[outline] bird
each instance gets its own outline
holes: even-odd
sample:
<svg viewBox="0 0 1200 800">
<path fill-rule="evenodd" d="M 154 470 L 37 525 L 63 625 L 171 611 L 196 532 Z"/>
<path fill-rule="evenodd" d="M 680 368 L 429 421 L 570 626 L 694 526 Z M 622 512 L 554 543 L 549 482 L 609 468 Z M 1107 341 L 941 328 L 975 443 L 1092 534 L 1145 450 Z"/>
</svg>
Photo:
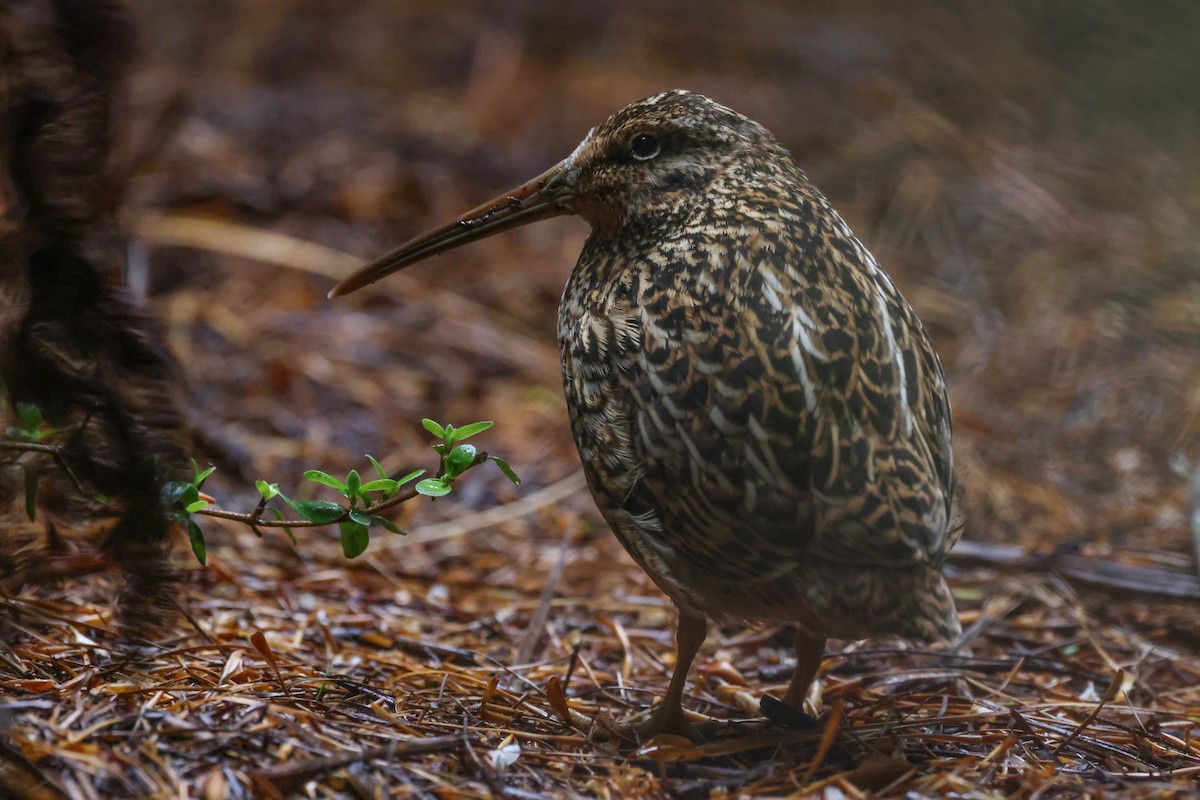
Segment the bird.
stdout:
<svg viewBox="0 0 1200 800">
<path fill-rule="evenodd" d="M 830 639 L 857 640 L 878 636 L 953 645 L 961 635 L 960 621 L 941 566 L 961 532 L 955 500 L 951 410 L 944 371 L 924 327 L 886 272 L 766 127 L 700 94 L 676 88 L 630 104 L 591 130 L 568 157 L 533 179 L 382 256 L 335 285 L 329 297 L 343 296 L 419 260 L 518 226 L 560 215 L 578 215 L 592 227 L 562 295 L 556 324 L 570 426 L 594 500 L 617 539 L 677 608 L 676 663 L 665 696 L 647 717 L 620 730 L 639 742 L 662 733 L 701 738 L 682 707 L 688 673 L 713 621 L 794 625 L 796 666 L 782 700 L 764 695 L 759 708 L 771 719 L 798 720 Z"/>
</svg>

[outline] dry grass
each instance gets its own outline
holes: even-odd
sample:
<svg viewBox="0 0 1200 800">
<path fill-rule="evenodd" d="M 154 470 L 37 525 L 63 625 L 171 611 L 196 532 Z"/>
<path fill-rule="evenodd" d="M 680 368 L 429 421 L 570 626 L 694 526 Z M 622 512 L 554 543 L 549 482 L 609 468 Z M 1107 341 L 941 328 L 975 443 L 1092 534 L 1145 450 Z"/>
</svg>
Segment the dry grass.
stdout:
<svg viewBox="0 0 1200 800">
<path fill-rule="evenodd" d="M 708 744 L 661 741 L 619 755 L 599 732 L 594 738 L 561 722 L 561 691 L 572 708 L 603 720 L 633 714 L 664 689 L 670 661 L 669 608 L 661 597 L 635 594 L 646 582 L 620 558 L 601 531 L 543 553 L 530 544 L 537 534 L 523 527 L 412 548 L 400 542 L 374 550 L 361 564 L 298 560 L 286 548 L 256 548 L 244 540 L 217 547 L 211 566 L 186 573 L 178 599 L 186 615 L 145 643 L 119 635 L 112 624 L 113 574 L 42 584 L 3 601 L 9 628 L 0 685 L 7 697 L 9 746 L 30 763 L 6 762 L 6 787 L 27 785 L 24 769 L 74 797 L 178 796 L 182 786 L 198 796 L 501 796 L 733 796 L 953 794 L 960 797 L 1103 794 L 1150 797 L 1189 796 L 1200 773 L 1200 670 L 1193 656 L 1160 643 L 1172 627 L 1170 607 L 1127 603 L 1127 614 L 1153 612 L 1154 624 L 1119 624 L 1111 608 L 1098 615 L 1060 578 L 957 569 L 954 584 L 972 638 L 970 656 L 867 644 L 829 654 L 824 666 L 821 697 L 825 731 L 786 731 L 755 720 L 758 696 L 781 689 L 787 677 L 788 641 L 774 630 L 728 631 L 714 638 L 695 669 L 688 705 L 700 718 L 728 721 Z M 562 525 L 562 515 L 547 511 L 534 524 L 544 530 Z M 1178 608 L 1179 623 L 1192 618 L 1191 608 Z"/>
</svg>

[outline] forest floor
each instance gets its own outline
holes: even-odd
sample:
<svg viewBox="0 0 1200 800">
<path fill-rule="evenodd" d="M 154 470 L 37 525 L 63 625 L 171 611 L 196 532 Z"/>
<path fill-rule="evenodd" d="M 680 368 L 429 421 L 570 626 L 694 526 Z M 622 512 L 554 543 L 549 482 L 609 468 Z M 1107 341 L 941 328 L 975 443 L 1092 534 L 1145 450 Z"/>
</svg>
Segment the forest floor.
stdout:
<svg viewBox="0 0 1200 800">
<path fill-rule="evenodd" d="M 1066 15 L 1037 3 L 800 4 L 691 2 L 474 4 L 265 2 L 135 2 L 144 50 L 125 109 L 127 150 L 154 145 L 130 182 L 121 222 L 130 239 L 131 274 L 183 365 L 198 462 L 219 468 L 205 488 L 221 507 L 252 511 L 259 477 L 301 494 L 305 469 L 369 471 L 368 452 L 394 473 L 437 463 L 420 420 L 496 422 L 477 442 L 521 474 L 520 487 L 486 464 L 467 474 L 448 499 L 406 503 L 396 521 L 409 535 L 379 534 L 358 559 L 344 559 L 336 530 L 255 533 L 238 523 L 202 518 L 209 558 L 202 568 L 178 536 L 176 609 L 146 638 L 122 635 L 114 618 L 122 576 L 93 557 L 104 514 L 30 523 L 18 498 L 3 519 L 15 552 L 0 583 L 5 627 L 0 652 L 0 786 L 28 786 L 28 797 L 965 797 L 1194 797 L 1200 776 L 1200 583 L 1189 539 L 1188 482 L 1200 459 L 1200 82 L 1191 41 L 1200 13 L 1188 4 L 1103 3 Z M 615 108 L 673 85 L 703 92 L 769 126 L 890 272 L 931 332 L 950 380 L 969 526 L 948 570 L 970 647 L 952 654 L 875 641 L 832 645 L 820 671 L 818 731 L 789 731 L 760 721 L 757 699 L 784 687 L 792 664 L 787 630 L 735 627 L 714 630 L 691 673 L 686 708 L 727 724 L 704 745 L 665 740 L 630 750 L 561 721 L 564 704 L 602 721 L 635 715 L 663 694 L 673 661 L 673 609 L 608 532 L 583 484 L 562 401 L 554 323 L 559 293 L 587 232 L 577 219 L 550 221 L 452 253 L 333 303 L 324 294 L 357 264 L 545 169 Z"/>
</svg>

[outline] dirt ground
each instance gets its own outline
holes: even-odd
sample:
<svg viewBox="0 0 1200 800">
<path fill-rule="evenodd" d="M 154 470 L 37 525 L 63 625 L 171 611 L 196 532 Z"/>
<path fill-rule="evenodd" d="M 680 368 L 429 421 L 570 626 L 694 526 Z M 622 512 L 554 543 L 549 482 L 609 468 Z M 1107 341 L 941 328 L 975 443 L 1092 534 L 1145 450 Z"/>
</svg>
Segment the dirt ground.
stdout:
<svg viewBox="0 0 1200 800">
<path fill-rule="evenodd" d="M 113 629 L 113 602 L 122 580 L 111 568 L 49 580 L 7 579 L 2 603 L 9 621 L 0 651 L 0 721 L 8 775 L 50 797 L 926 797 L 1194 797 L 1200 769 L 1200 584 L 1189 538 L 1188 484 L 1200 458 L 1200 61 L 1194 54 L 1200 7 L 1187 3 L 764 2 L 441 2 L 281 0 L 133 3 L 143 48 L 124 109 L 123 152 L 150 152 L 128 186 L 120 223 L 129 236 L 130 274 L 183 364 L 198 461 L 219 467 L 206 488 L 224 509 L 252 510 L 258 477 L 301 491 L 303 470 L 367 469 L 366 452 L 394 471 L 434 465 L 422 419 L 496 422 L 479 445 L 513 463 L 519 488 L 487 465 L 472 471 L 446 500 L 408 502 L 397 520 L 411 535 L 378 534 L 362 557 L 345 560 L 335 530 L 297 530 L 298 541 L 207 518 L 208 566 L 198 566 L 179 535 L 179 614 L 156 641 L 133 645 Z M 770 127 L 883 264 L 929 328 L 948 374 L 969 517 L 963 548 L 948 570 L 971 642 L 970 655 L 924 652 L 890 642 L 842 643 L 823 662 L 820 731 L 785 731 L 757 722 L 757 698 L 786 684 L 790 656 L 786 631 L 731 627 L 712 634 L 693 671 L 687 708 L 731 723 L 714 742 L 619 752 L 558 720 L 559 699 L 607 719 L 630 715 L 664 692 L 672 660 L 672 608 L 608 533 L 583 485 L 566 421 L 554 328 L 558 297 L 588 230 L 578 219 L 556 219 L 453 252 L 336 302 L 324 295 L 354 265 L 535 175 L 570 152 L 590 127 L 628 102 L 676 86 L 702 92 Z M 10 526 L 34 561 L 50 546 L 14 499 Z M 100 521 L 84 519 L 58 530 L 72 553 L 85 552 Z"/>
</svg>

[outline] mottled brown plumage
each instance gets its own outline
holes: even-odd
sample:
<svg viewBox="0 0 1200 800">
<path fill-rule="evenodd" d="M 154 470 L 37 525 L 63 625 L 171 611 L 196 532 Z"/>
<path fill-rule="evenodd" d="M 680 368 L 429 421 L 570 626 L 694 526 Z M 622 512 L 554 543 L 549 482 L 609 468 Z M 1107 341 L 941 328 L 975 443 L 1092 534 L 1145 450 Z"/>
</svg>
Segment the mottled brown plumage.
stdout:
<svg viewBox="0 0 1200 800">
<path fill-rule="evenodd" d="M 918 319 L 865 247 L 764 127 L 695 93 L 672 91 L 630 105 L 593 130 L 570 157 L 541 176 L 365 267 L 330 293 L 344 294 L 428 255 L 536 219 L 574 212 L 593 227 L 563 295 L 558 325 L 571 426 L 596 503 L 618 538 L 679 609 L 679 659 L 667 698 L 638 732 L 689 731 L 680 706 L 686 674 L 711 618 L 796 622 L 798 665 L 784 703 L 799 708 L 819 665 L 826 637 L 855 639 L 884 634 L 931 642 L 953 641 L 961 630 L 940 566 L 957 533 L 951 522 L 953 486 L 950 412 L 942 368 Z"/>
</svg>

